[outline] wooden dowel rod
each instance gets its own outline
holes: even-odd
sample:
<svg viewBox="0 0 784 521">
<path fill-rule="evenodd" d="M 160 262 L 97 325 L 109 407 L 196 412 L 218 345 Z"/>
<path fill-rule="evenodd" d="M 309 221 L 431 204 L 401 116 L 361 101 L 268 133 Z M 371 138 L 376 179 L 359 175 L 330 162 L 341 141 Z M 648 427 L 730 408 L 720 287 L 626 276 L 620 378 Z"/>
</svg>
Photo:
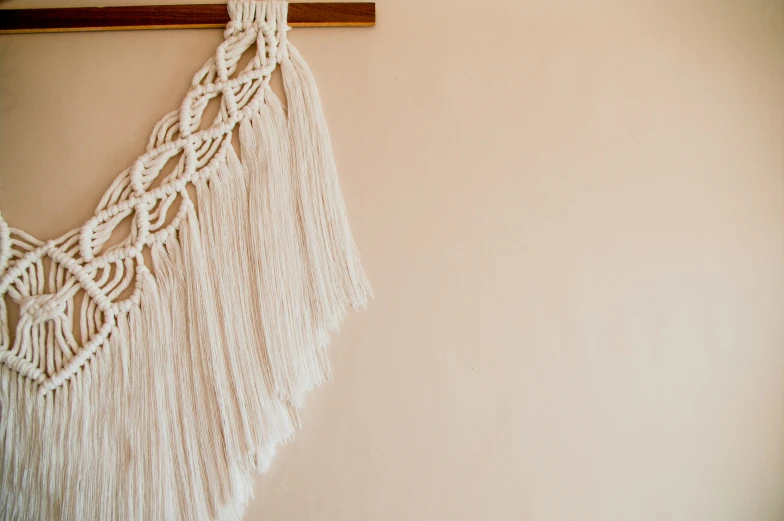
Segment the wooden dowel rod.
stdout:
<svg viewBox="0 0 784 521">
<path fill-rule="evenodd" d="M 88 31 L 199 28 L 220 28 L 225 26 L 229 20 L 226 4 L 214 4 L 160 5 L 137 6 L 61 8 L 23 9 L 0 9 L 0 34 L 20 33 Z M 290 3 L 288 7 L 288 25 L 303 27 L 344 26 L 375 26 L 375 3 L 364 2 L 360 3 Z"/>
</svg>

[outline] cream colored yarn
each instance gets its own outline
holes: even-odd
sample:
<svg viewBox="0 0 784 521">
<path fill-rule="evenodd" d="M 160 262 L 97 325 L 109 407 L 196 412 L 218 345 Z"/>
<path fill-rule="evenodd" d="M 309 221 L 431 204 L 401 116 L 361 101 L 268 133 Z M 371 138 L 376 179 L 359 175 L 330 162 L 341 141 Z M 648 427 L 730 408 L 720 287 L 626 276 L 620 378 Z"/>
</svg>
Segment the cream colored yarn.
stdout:
<svg viewBox="0 0 784 521">
<path fill-rule="evenodd" d="M 302 57 L 286 38 L 286 2 L 229 2 L 230 18 L 223 43 L 196 76 L 180 108 L 164 116 L 153 131 L 146 152 L 116 178 L 87 224 L 53 241 L 42 242 L 0 220 L 0 442 L 0 518 L 16 520 L 238 520 L 251 493 L 251 474 L 266 470 L 278 444 L 292 436 L 305 393 L 330 375 L 325 352 L 329 330 L 336 329 L 347 310 L 364 306 L 371 294 L 349 229 L 316 84 Z M 269 85 L 271 73 L 281 66 L 288 106 L 285 110 Z M 211 98 L 220 98 L 220 112 L 209 126 L 201 118 Z M 243 70 L 236 70 L 241 54 L 255 44 L 257 54 Z M 118 242 L 115 236 L 122 222 L 130 221 L 130 234 Z M 170 159 L 177 164 L 168 176 L 161 171 Z M 240 154 L 232 145 L 233 134 L 239 134 Z"/>
</svg>

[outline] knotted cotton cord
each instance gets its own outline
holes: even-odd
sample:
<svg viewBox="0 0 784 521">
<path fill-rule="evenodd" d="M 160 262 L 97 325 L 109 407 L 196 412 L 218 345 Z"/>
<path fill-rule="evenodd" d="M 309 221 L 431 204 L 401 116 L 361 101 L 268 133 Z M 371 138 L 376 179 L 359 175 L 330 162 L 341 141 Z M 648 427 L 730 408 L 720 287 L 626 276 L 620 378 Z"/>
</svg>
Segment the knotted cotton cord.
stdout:
<svg viewBox="0 0 784 521">
<path fill-rule="evenodd" d="M 0 221 L 0 517 L 4 519 L 237 520 L 252 490 L 250 475 L 267 469 L 278 445 L 293 434 L 304 395 L 331 375 L 325 353 L 329 331 L 335 329 L 347 309 L 363 307 L 371 295 L 349 227 L 316 85 L 302 57 L 287 39 L 286 2 L 231 1 L 228 5 L 231 20 L 215 53 L 196 74 L 179 108 L 165 115 L 154 128 L 145 152 L 115 179 L 102 198 L 92 219 L 57 239 L 43 242 Z M 281 65 L 288 104 L 287 112 L 269 85 L 271 74 Z M 208 126 L 203 120 L 210 100 L 220 99 L 219 112 Z M 243 69 L 237 66 L 243 52 L 256 45 L 255 55 Z M 118 241 L 119 227 L 128 221 L 131 229 Z M 241 152 L 231 145 L 234 131 L 238 131 Z M 162 171 L 169 162 L 177 163 L 168 175 Z"/>
</svg>

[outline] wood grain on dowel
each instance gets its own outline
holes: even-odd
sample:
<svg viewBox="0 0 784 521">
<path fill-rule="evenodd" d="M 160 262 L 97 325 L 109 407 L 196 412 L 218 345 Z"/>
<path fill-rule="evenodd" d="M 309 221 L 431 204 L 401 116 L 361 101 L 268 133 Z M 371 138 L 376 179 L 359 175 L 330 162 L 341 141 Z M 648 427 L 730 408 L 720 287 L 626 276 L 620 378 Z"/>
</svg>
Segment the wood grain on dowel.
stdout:
<svg viewBox="0 0 784 521">
<path fill-rule="evenodd" d="M 17 33 L 88 31 L 196 28 L 222 28 L 230 21 L 225 3 L 217 4 L 157 5 L 139 6 L 60 8 L 28 9 L 0 9 L 0 34 Z M 288 24 L 295 27 L 345 26 L 375 26 L 375 3 L 363 2 L 359 3 L 290 3 L 288 9 Z"/>
</svg>

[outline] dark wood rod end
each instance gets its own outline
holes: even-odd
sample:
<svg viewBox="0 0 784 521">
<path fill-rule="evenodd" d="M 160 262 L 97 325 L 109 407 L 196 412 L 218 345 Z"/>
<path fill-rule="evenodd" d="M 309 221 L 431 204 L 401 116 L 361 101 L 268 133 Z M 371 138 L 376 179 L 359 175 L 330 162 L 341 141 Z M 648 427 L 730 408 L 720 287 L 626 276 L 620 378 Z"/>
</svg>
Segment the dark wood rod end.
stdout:
<svg viewBox="0 0 784 521">
<path fill-rule="evenodd" d="M 0 9 L 0 34 L 17 33 L 89 31 L 156 29 L 213 28 L 225 27 L 229 20 L 226 3 L 218 4 L 199 4 L 99 7 L 24 9 Z M 294 2 L 289 4 L 288 15 L 289 25 L 297 27 L 375 26 L 375 3 L 368 2 L 354 3 L 314 3 Z"/>
</svg>

